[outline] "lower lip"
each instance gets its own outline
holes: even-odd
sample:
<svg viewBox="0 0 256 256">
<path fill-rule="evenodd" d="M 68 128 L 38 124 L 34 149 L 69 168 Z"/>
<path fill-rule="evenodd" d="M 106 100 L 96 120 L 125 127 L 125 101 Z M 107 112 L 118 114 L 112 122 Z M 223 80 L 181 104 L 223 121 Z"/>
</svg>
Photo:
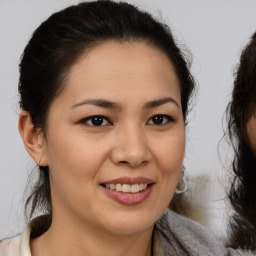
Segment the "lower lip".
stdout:
<svg viewBox="0 0 256 256">
<path fill-rule="evenodd" d="M 153 185 L 152 183 L 150 186 L 149 186 L 143 191 L 136 193 L 124 193 L 114 190 L 108 189 L 104 187 L 102 187 L 107 194 L 108 195 L 112 198 L 116 200 L 118 202 L 125 205 L 135 205 L 141 203 L 146 199 L 148 198 L 151 192 Z"/>
</svg>

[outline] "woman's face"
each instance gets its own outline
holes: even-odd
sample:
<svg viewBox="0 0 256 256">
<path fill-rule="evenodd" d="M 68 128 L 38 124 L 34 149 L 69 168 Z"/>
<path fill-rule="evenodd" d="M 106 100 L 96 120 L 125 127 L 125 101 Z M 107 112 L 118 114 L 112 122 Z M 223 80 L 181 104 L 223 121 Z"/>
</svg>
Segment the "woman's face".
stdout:
<svg viewBox="0 0 256 256">
<path fill-rule="evenodd" d="M 53 209 L 53 220 L 58 218 L 75 223 L 90 230 L 120 234 L 130 234 L 150 229 L 167 207 L 173 196 L 177 183 L 180 179 L 185 145 L 184 123 L 181 105 L 181 98 L 178 80 L 171 62 L 163 52 L 142 42 L 119 43 L 112 41 L 100 45 L 82 56 L 68 73 L 64 91 L 52 104 L 49 111 L 43 157 L 45 162 L 49 167 Z"/>
<path fill-rule="evenodd" d="M 247 124 L 247 132 L 251 147 L 254 153 L 256 154 L 256 111 L 255 111 L 251 118 L 249 120 Z"/>
</svg>

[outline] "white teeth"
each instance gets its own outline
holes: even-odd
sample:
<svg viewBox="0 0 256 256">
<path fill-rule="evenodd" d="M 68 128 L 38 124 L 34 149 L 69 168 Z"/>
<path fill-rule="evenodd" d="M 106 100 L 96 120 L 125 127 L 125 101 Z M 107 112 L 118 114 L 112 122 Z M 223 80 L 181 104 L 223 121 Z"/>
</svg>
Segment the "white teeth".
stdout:
<svg viewBox="0 0 256 256">
<path fill-rule="evenodd" d="M 138 184 L 131 184 L 133 185 L 127 184 L 106 184 L 106 188 L 113 190 L 114 190 L 125 193 L 137 193 L 146 189 L 147 188 L 147 184 L 145 183 L 142 183 Z"/>
<path fill-rule="evenodd" d="M 116 189 L 116 185 L 114 184 L 110 184 L 110 189 L 115 190 Z"/>
<path fill-rule="evenodd" d="M 128 184 L 123 184 L 123 192 L 126 193 L 130 193 L 131 191 L 131 186 Z"/>
<path fill-rule="evenodd" d="M 120 184 L 116 184 L 116 191 L 123 191 L 122 185 Z"/>
<path fill-rule="evenodd" d="M 131 193 L 137 193 L 141 190 L 140 189 L 138 184 L 134 184 L 132 185 L 131 186 Z"/>
</svg>

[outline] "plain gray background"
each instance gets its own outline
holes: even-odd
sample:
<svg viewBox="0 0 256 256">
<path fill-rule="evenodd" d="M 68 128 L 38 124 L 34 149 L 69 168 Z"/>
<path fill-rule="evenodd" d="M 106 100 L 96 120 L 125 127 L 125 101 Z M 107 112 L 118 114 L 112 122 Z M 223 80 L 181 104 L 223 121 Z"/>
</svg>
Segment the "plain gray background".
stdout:
<svg viewBox="0 0 256 256">
<path fill-rule="evenodd" d="M 192 71 L 198 82 L 199 88 L 194 109 L 190 116 L 191 120 L 187 132 L 187 146 L 185 164 L 193 184 L 193 179 L 199 176 L 211 180 L 204 186 L 199 186 L 202 190 L 194 188 L 195 201 L 210 217 L 205 225 L 218 235 L 225 236 L 227 213 L 225 203 L 225 190 L 228 185 L 225 165 L 229 164 L 229 149 L 222 143 L 220 153 L 224 162 L 223 166 L 218 155 L 218 144 L 223 134 L 223 115 L 232 90 L 233 72 L 243 46 L 247 43 L 250 36 L 256 29 L 256 0 L 159 0 L 137 1 L 127 1 L 135 3 L 140 7 L 147 10 L 170 25 L 175 36 L 181 46 L 185 45 L 193 55 Z M 0 115 L 1 119 L 0 134 L 0 237 L 15 234 L 22 230 L 24 226 L 23 211 L 23 194 L 28 175 L 35 165 L 28 157 L 18 133 L 17 125 L 19 112 L 17 87 L 18 79 L 18 65 L 20 56 L 33 31 L 52 13 L 72 4 L 80 2 L 73 0 L 1 0 L 0 5 Z"/>
</svg>

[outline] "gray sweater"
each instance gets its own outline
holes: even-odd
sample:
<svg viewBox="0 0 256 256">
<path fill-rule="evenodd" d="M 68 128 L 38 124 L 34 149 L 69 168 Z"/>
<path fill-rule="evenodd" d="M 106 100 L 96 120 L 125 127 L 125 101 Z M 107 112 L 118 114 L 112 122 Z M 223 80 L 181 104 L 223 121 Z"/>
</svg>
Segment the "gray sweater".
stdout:
<svg viewBox="0 0 256 256">
<path fill-rule="evenodd" d="M 219 256 L 230 255 L 235 256 L 241 255 L 245 256 L 256 255 L 256 254 L 248 252 L 240 251 L 236 251 L 230 248 L 226 248 L 223 243 L 218 240 L 211 234 L 201 225 L 195 222 L 168 209 L 167 209 L 161 217 L 156 223 L 156 228 L 158 232 L 162 247 L 165 256 Z M 155 256 L 161 255 L 161 253 L 154 253 Z"/>
<path fill-rule="evenodd" d="M 153 236 L 152 256 L 225 256 L 223 255 L 232 256 L 251 256 L 256 254 L 243 251 L 237 251 L 230 249 L 224 247 L 223 243 L 217 240 L 213 235 L 209 234 L 205 228 L 199 224 L 189 219 L 167 209 L 155 225 Z M 23 233 L 19 236 L 0 242 L 0 256 L 31 256 L 30 247 L 30 233 L 33 228 L 33 220 L 26 228 Z"/>
</svg>

